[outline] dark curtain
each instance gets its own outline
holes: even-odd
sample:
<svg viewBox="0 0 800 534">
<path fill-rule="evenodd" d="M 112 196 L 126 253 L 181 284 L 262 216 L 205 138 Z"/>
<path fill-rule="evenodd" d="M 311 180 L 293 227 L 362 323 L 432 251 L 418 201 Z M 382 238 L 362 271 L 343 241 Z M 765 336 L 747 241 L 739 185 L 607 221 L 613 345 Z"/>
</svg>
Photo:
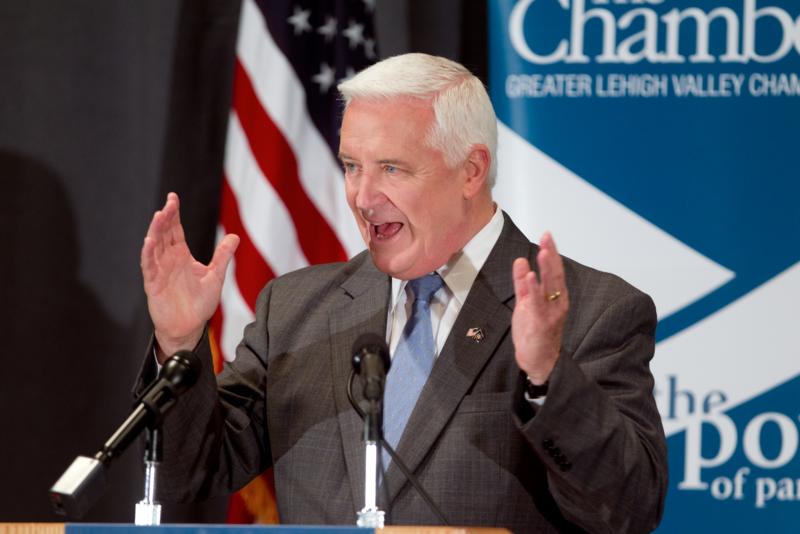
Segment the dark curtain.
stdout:
<svg viewBox="0 0 800 534">
<path fill-rule="evenodd" d="M 188 243 L 199 260 L 209 260 L 213 246 L 239 5 L 237 0 L 74 0 L 67 2 L 17 0 L 0 3 L 0 198 L 2 259 L 0 263 L 0 433 L 0 521 L 59 521 L 48 503 L 47 490 L 77 455 L 92 455 L 132 409 L 130 391 L 151 331 L 139 269 L 139 250 L 150 218 L 169 190 L 180 193 Z M 485 80 L 486 66 L 485 2 L 478 1 L 392 1 L 378 1 L 376 19 L 381 53 L 387 56 L 413 49 L 458 58 Z M 141 449 L 132 448 L 110 466 L 107 492 L 84 521 L 132 522 L 134 504 L 142 497 Z M 198 505 L 165 505 L 164 521 L 224 521 L 225 498 Z"/>
</svg>

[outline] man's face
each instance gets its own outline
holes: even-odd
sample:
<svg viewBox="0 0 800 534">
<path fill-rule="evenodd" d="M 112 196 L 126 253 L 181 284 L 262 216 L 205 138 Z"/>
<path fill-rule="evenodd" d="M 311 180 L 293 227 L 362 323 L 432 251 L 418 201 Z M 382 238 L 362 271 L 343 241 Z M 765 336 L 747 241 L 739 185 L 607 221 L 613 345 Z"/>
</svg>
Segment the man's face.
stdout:
<svg viewBox="0 0 800 534">
<path fill-rule="evenodd" d="M 449 170 L 441 153 L 425 145 L 424 140 L 434 119 L 431 103 L 407 98 L 397 98 L 382 102 L 352 101 L 344 115 L 341 131 L 340 156 L 345 171 L 347 200 L 375 264 L 382 271 L 399 279 L 413 279 L 435 270 L 463 247 L 470 237 L 468 216 L 469 204 L 464 195 L 465 172 L 461 165 Z"/>
</svg>

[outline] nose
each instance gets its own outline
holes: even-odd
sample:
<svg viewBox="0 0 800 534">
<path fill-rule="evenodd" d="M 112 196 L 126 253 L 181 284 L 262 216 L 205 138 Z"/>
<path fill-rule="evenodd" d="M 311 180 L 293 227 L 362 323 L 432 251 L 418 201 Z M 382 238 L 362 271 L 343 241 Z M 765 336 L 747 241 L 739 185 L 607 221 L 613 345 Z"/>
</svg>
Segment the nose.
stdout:
<svg viewBox="0 0 800 534">
<path fill-rule="evenodd" d="M 379 178 L 368 172 L 362 172 L 358 182 L 355 203 L 356 207 L 367 217 L 376 209 L 381 207 L 388 200 L 382 189 Z"/>
</svg>

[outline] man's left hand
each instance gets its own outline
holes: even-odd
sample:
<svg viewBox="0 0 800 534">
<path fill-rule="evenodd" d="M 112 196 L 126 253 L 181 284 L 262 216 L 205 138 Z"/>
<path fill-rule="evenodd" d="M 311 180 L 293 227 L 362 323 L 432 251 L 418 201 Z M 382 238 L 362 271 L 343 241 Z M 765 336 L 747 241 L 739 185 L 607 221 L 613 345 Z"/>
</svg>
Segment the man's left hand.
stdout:
<svg viewBox="0 0 800 534">
<path fill-rule="evenodd" d="M 559 356 L 563 327 L 568 312 L 569 304 L 568 292 L 565 283 L 563 263 L 550 233 L 545 233 L 541 238 L 539 251 L 536 259 L 539 269 L 539 279 L 531 269 L 527 258 L 517 258 L 513 264 L 513 279 L 516 297 L 516 302 L 512 317 L 512 336 L 517 364 L 528 376 L 533 383 L 539 385 L 547 381 Z"/>
</svg>

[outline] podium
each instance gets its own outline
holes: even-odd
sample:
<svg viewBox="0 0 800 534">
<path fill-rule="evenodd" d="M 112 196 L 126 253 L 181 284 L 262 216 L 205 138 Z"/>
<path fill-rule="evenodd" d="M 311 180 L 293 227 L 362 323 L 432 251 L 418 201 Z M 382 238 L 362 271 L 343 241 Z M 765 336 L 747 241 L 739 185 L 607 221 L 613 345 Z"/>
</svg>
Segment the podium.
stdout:
<svg viewBox="0 0 800 534">
<path fill-rule="evenodd" d="M 499 528 L 471 527 L 394 526 L 375 529 L 351 526 L 257 525 L 188 524 L 177 524 L 154 526 L 138 526 L 131 524 L 107 523 L 0 523 L 0 534 L 512 534 L 507 529 Z"/>
</svg>

